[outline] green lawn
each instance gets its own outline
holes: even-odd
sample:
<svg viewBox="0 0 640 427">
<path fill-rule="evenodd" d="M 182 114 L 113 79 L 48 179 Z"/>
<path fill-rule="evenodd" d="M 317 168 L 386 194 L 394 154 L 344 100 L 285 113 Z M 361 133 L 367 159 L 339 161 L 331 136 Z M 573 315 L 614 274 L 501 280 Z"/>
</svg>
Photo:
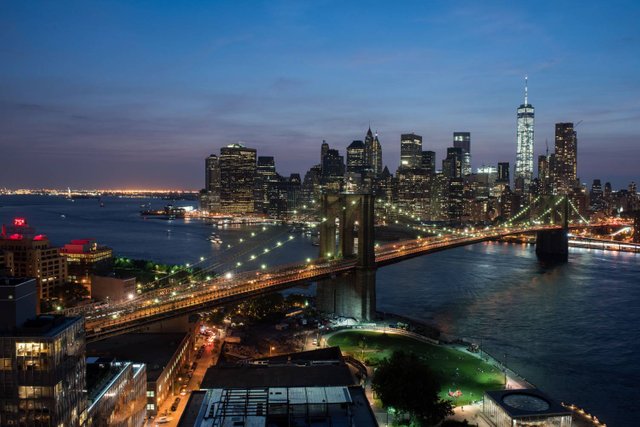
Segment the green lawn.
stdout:
<svg viewBox="0 0 640 427">
<path fill-rule="evenodd" d="M 498 369 L 476 357 L 455 349 L 421 342 L 405 336 L 375 332 L 351 330 L 339 332 L 330 337 L 327 343 L 331 346 L 339 346 L 342 351 L 375 366 L 380 360 L 388 357 L 396 350 L 415 353 L 430 366 L 433 372 L 440 377 L 443 388 L 440 394 L 441 398 L 451 400 L 455 406 L 464 405 L 482 398 L 484 391 L 504 388 L 504 374 Z M 454 391 L 460 389 L 462 396 L 455 399 L 448 395 L 449 390 Z"/>
</svg>

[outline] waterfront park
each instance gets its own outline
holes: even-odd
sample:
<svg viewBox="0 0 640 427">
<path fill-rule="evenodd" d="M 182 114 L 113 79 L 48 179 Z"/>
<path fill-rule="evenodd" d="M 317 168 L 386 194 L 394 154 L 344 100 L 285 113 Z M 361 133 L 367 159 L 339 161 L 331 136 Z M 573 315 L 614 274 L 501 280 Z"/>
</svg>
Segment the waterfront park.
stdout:
<svg viewBox="0 0 640 427">
<path fill-rule="evenodd" d="M 374 369 L 383 359 L 388 358 L 396 351 L 412 352 L 427 364 L 439 380 L 442 388 L 439 394 L 441 399 L 450 401 L 455 406 L 463 406 L 481 400 L 485 391 L 501 389 L 505 387 L 505 375 L 499 368 L 484 360 L 479 356 L 457 348 L 425 342 L 406 336 L 397 334 L 372 331 L 354 330 L 344 330 L 327 335 L 327 343 L 331 346 L 339 346 L 343 352 L 359 360 Z"/>
</svg>

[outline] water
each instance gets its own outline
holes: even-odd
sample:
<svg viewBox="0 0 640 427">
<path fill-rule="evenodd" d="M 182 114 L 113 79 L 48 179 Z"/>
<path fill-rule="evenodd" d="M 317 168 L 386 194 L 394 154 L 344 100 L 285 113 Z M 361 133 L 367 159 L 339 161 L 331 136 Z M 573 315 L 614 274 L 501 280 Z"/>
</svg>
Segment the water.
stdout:
<svg viewBox="0 0 640 427">
<path fill-rule="evenodd" d="M 507 365 L 555 398 L 576 404 L 597 415 L 610 426 L 635 426 L 634 409 L 640 401 L 640 255 L 579 249 L 571 249 L 569 264 L 543 269 L 538 263 L 532 246 L 486 243 L 427 255 L 380 269 L 377 276 L 378 310 L 394 312 L 432 323 L 445 333 L 482 341 L 484 348 L 499 359 L 507 361 Z M 138 213 L 141 203 L 150 203 L 156 209 L 168 202 L 161 200 L 106 198 L 104 208 L 100 208 L 97 200 L 79 200 L 71 202 L 63 198 L 24 196 L 0 197 L 0 221 L 7 224 L 14 216 L 21 215 L 59 246 L 74 238 L 93 237 L 114 248 L 117 255 L 174 263 L 196 262 L 200 256 L 211 257 L 214 261 L 243 262 L 243 267 L 287 263 L 317 256 L 317 248 L 311 245 L 310 239 L 299 234 L 290 242 L 287 227 L 250 227 L 217 230 L 201 221 L 142 219 Z M 249 239 L 252 232 L 256 233 L 255 244 L 260 250 L 245 251 L 236 246 L 240 238 Z M 274 247 L 278 241 L 285 242 L 282 247 L 249 261 L 250 254 L 257 255 L 265 247 Z M 223 247 L 213 245 L 205 239 L 214 230 L 224 241 Z M 188 205 L 194 202 L 176 202 L 175 205 Z M 234 243 L 234 248 L 225 249 L 224 245 Z"/>
</svg>

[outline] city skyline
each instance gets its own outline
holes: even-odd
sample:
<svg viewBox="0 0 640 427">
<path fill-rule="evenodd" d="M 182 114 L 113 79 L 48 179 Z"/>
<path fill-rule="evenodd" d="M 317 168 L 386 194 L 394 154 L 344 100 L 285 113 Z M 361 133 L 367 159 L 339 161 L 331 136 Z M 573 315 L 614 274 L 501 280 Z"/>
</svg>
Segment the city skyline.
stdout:
<svg viewBox="0 0 640 427">
<path fill-rule="evenodd" d="M 509 6 L 463 4 L 455 6 L 407 4 L 400 7 L 348 5 L 340 9 L 284 3 L 214 6 L 83 5 L 78 7 L 12 4 L 3 6 L 3 14 L 10 23 L 3 30 L 0 144 L 5 159 L 0 184 L 7 187 L 90 187 L 201 188 L 201 159 L 227 145 L 242 141 L 262 155 L 274 156 L 280 173 L 303 172 L 317 162 L 317 149 L 323 139 L 343 153 L 352 140 L 361 140 L 369 125 L 379 134 L 385 166 L 394 172 L 400 160 L 400 134 L 413 132 L 423 136 L 423 147 L 443 158 L 454 131 L 472 132 L 473 169 L 504 161 L 516 165 L 516 108 L 522 101 L 522 78 L 529 75 L 529 100 L 536 108 L 534 158 L 545 152 L 545 139 L 553 143 L 555 122 L 580 122 L 579 179 L 588 184 L 595 178 L 622 188 L 638 178 L 636 164 L 639 109 L 636 102 L 639 88 L 634 75 L 640 60 L 627 52 L 638 51 L 637 4 L 622 1 L 618 7 L 599 8 L 598 4 Z M 565 11 L 575 17 L 570 29 L 559 25 Z M 97 31 L 101 25 L 119 29 L 115 38 Z M 353 23 L 372 23 L 361 33 Z M 27 164 L 33 172 L 25 176 L 19 173 Z"/>
</svg>

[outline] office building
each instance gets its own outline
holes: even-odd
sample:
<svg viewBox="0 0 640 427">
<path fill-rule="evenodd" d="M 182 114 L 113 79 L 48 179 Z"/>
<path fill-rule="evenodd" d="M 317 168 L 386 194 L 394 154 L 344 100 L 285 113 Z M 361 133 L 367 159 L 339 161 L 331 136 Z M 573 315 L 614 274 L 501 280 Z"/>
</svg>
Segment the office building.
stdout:
<svg viewBox="0 0 640 427">
<path fill-rule="evenodd" d="M 462 220 L 464 204 L 464 180 L 459 177 L 454 177 L 449 180 L 448 198 L 449 196 L 448 207 L 448 220 L 454 223 L 460 223 Z"/>
<path fill-rule="evenodd" d="M 267 213 L 269 208 L 270 194 L 272 187 L 279 181 L 279 177 L 276 171 L 275 161 L 273 156 L 258 156 L 257 163 L 254 199 L 255 197 L 255 211 L 259 213 Z"/>
<path fill-rule="evenodd" d="M 369 157 L 366 154 L 365 145 L 363 141 L 357 140 L 351 143 L 347 148 L 347 161 L 346 170 L 350 173 L 363 174 L 367 168 L 366 158 Z"/>
<path fill-rule="evenodd" d="M 534 144 L 534 125 L 535 109 L 528 101 L 528 82 L 525 77 L 525 86 L 524 103 L 519 106 L 517 110 L 517 150 L 515 171 L 516 191 L 521 192 L 527 192 L 533 178 L 533 170 L 534 166 L 533 162 Z"/>
<path fill-rule="evenodd" d="M 324 140 L 323 141 L 321 145 L 321 152 L 320 165 L 322 165 L 324 157 L 327 155 L 328 151 L 330 148 L 328 143 Z"/>
<path fill-rule="evenodd" d="M 400 168 L 420 168 L 422 163 L 422 136 L 411 133 L 410 134 L 401 134 L 401 155 Z"/>
<path fill-rule="evenodd" d="M 229 214 L 245 214 L 254 212 L 254 194 L 256 170 L 256 149 L 248 148 L 241 144 L 237 143 L 221 148 L 219 161 L 220 169 L 220 196 L 221 212 Z"/>
<path fill-rule="evenodd" d="M 201 194 L 200 203 L 201 209 L 212 213 L 216 213 L 220 211 L 220 188 L 221 184 L 220 165 L 218 156 L 212 154 L 205 159 L 205 185 L 203 193 Z"/>
<path fill-rule="evenodd" d="M 14 218 L 12 225 L 7 226 L 3 225 L 0 237 L 0 251 L 10 252 L 13 259 L 13 275 L 20 277 L 35 277 L 37 282 L 39 300 L 45 300 L 53 297 L 54 288 L 67 281 L 67 262 L 65 257 L 60 254 L 60 249 L 51 247 L 49 240 L 45 234 L 36 234 L 35 230 L 29 226 L 25 218 Z"/>
<path fill-rule="evenodd" d="M 462 149 L 462 176 L 466 176 L 472 173 L 471 164 L 470 141 L 470 132 L 453 132 L 453 147 Z"/>
<path fill-rule="evenodd" d="M 341 182 L 345 172 L 344 158 L 340 155 L 338 150 L 334 149 L 329 149 L 323 158 L 322 169 L 323 184 L 337 184 L 339 190 L 339 183 Z"/>
<path fill-rule="evenodd" d="M 463 165 L 463 149 L 458 147 L 448 147 L 447 150 L 447 154 L 446 158 L 442 161 L 442 172 L 446 177 L 451 178 L 461 178 L 463 171 L 462 167 Z"/>
<path fill-rule="evenodd" d="M 577 176 L 577 135 L 574 129 L 573 123 L 556 123 L 555 128 L 555 151 L 554 180 L 558 194 L 568 194 L 571 189 L 578 185 Z"/>
<path fill-rule="evenodd" d="M 37 300 L 36 283 L 35 279 L 10 278 L 0 278 L 0 426 L 83 426 L 86 420 L 85 373 L 85 347 L 84 322 L 83 318 L 46 315 L 36 316 Z"/>
<path fill-rule="evenodd" d="M 111 248 L 104 246 L 99 246 L 95 239 L 76 239 L 63 246 L 60 250 L 60 254 L 65 257 L 67 262 L 68 278 L 70 281 L 81 284 L 88 290 L 90 296 L 92 289 L 92 275 L 100 275 L 108 273 L 113 265 L 113 252 Z"/>
<path fill-rule="evenodd" d="M 371 151 L 371 166 L 374 176 L 378 176 L 382 173 L 383 169 L 382 153 L 381 142 L 380 144 L 378 133 L 376 132 L 373 139 L 373 143 Z"/>
<path fill-rule="evenodd" d="M 421 167 L 427 175 L 432 175 L 436 173 L 436 153 L 433 151 L 422 151 L 422 158 Z"/>
</svg>

